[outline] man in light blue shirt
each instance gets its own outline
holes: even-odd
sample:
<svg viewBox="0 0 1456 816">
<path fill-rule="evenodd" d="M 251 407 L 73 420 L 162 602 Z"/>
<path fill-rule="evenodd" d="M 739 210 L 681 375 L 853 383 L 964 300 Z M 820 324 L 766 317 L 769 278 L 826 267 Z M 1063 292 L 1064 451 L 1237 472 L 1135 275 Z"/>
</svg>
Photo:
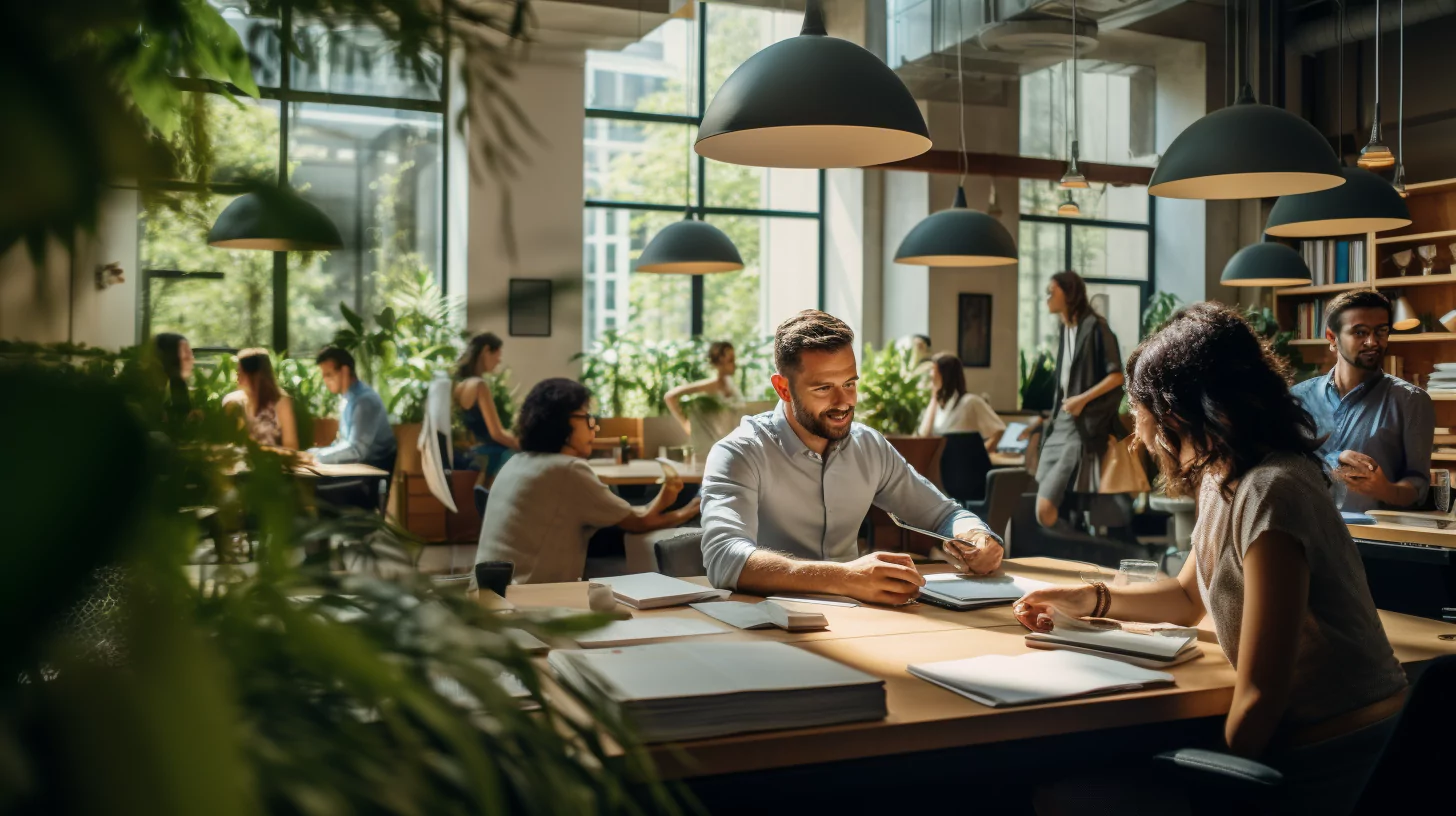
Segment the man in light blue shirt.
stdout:
<svg viewBox="0 0 1456 816">
<path fill-rule="evenodd" d="M 331 393 L 343 396 L 338 435 L 335 442 L 329 446 L 310 449 L 306 452 L 322 463 L 362 463 L 392 471 L 397 450 L 397 445 L 384 404 L 376 391 L 356 377 L 354 357 L 343 349 L 329 347 L 318 353 L 316 361 L 326 386 Z"/>
<path fill-rule="evenodd" d="M 1331 372 L 1296 385 L 1291 391 L 1315 420 L 1320 435 L 1327 436 L 1320 451 L 1332 475 L 1346 487 L 1342 510 L 1361 513 L 1378 507 L 1407 508 L 1423 502 L 1429 489 L 1429 472 L 1434 436 L 1434 412 L 1430 396 L 1420 388 L 1382 372 L 1391 327 L 1392 311 L 1389 298 L 1375 290 L 1359 290 L 1342 294 L 1331 302 L 1325 312 L 1326 338 L 1338 356 Z"/>
<path fill-rule="evenodd" d="M 775 332 L 773 385 L 781 401 L 773 411 L 750 417 L 710 450 L 701 487 L 704 561 L 713 586 L 755 593 L 802 592 L 841 594 L 872 603 L 897 604 L 914 598 L 924 583 L 908 554 L 877 552 L 858 558 L 857 533 L 871 504 L 896 514 L 910 524 L 962 540 L 944 545 L 949 555 L 977 574 L 995 571 L 1003 557 L 1000 542 L 976 516 L 963 509 L 911 468 L 879 432 L 853 422 L 858 376 L 851 329 L 836 317 L 808 309 L 782 323 Z"/>
</svg>

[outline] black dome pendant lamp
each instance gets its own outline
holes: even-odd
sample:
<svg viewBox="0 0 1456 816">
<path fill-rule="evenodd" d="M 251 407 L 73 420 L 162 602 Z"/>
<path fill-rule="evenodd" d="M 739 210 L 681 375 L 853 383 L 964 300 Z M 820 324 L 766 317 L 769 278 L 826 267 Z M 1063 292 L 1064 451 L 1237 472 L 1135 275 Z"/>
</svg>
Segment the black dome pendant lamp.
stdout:
<svg viewBox="0 0 1456 816">
<path fill-rule="evenodd" d="M 1237 287 L 1279 287 L 1309 285 L 1313 279 L 1306 264 L 1298 252 L 1284 244 L 1272 241 L 1266 241 L 1245 246 L 1230 258 L 1222 272 L 1221 279 L 1223 285 Z"/>
<path fill-rule="evenodd" d="M 1207 115 L 1192 124 L 1174 139 L 1153 173 L 1148 190 L 1155 197 L 1214 200 L 1264 198 L 1326 190 L 1343 184 L 1339 162 L 1325 137 L 1309 122 L 1282 108 L 1256 102 L 1248 79 L 1247 46 L 1242 55 L 1243 80 L 1236 103 Z"/>
<path fill-rule="evenodd" d="M 694 157 L 689 146 L 685 144 L 684 192 L 685 210 L 683 219 L 660 230 L 646 245 L 633 266 L 634 272 L 647 273 L 699 275 L 737 271 L 744 268 L 744 263 L 736 246 L 729 237 L 716 226 L 694 219 L 690 191 L 692 178 L 691 165 Z M 692 64 L 690 53 L 691 40 L 685 37 L 685 68 L 690 69 Z"/>
<path fill-rule="evenodd" d="M 695 150 L 706 158 L 737 165 L 788 168 L 829 168 L 862 167 L 898 161 L 922 154 L 932 147 L 928 128 L 916 102 L 899 77 L 879 58 L 854 43 L 827 35 L 821 0 L 807 0 L 801 35 L 766 47 L 748 59 L 731 74 L 709 103 L 701 123 Z"/>
<path fill-rule="evenodd" d="M 1341 172 L 1346 184 L 1319 192 L 1282 196 L 1275 202 L 1266 225 L 1266 233 L 1279 237 L 1310 238 L 1383 231 L 1405 227 L 1412 223 L 1407 205 L 1394 186 L 1362 167 L 1346 167 L 1341 156 Z M 1337 133 L 1343 126 L 1343 62 L 1344 4 L 1342 0 L 1338 13 L 1340 31 Z"/>
<path fill-rule="evenodd" d="M 896 253 L 895 263 L 941 267 L 983 267 L 1016 264 L 1019 259 L 1017 245 L 1009 232 L 994 216 L 967 208 L 964 180 L 966 174 L 965 131 L 963 97 L 963 74 L 961 70 L 961 43 L 963 39 L 958 5 L 957 76 L 961 174 L 953 207 L 933 214 L 921 220 L 905 237 Z M 995 189 L 992 179 L 992 201 L 993 206 Z"/>
<path fill-rule="evenodd" d="M 323 211 L 303 198 L 286 183 L 280 186 L 265 184 L 236 198 L 221 212 L 208 232 L 207 244 L 218 248 L 272 251 L 320 251 L 337 249 L 344 245 L 337 227 Z"/>
</svg>

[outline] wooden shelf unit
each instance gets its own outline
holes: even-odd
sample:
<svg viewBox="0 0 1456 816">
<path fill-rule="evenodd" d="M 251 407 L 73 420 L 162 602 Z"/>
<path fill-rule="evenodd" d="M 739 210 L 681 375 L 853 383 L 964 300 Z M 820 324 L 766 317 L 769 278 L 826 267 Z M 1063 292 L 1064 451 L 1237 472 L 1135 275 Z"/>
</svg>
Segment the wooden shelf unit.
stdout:
<svg viewBox="0 0 1456 816">
<path fill-rule="evenodd" d="M 1275 315 L 1283 328 L 1297 328 L 1298 305 L 1317 300 L 1325 305 L 1339 293 L 1370 287 L 1393 297 L 1403 295 L 1422 318 L 1426 332 L 1392 335 L 1389 355 L 1402 358 L 1403 378 L 1424 388 L 1436 362 L 1456 362 L 1456 333 L 1446 332 L 1437 321 L 1456 306 L 1456 261 L 1451 246 L 1456 243 L 1456 179 L 1408 185 L 1407 204 L 1414 222 L 1401 230 L 1315 240 L 1364 240 L 1369 281 L 1273 290 Z M 1426 243 L 1439 247 L 1434 262 L 1436 275 L 1420 275 L 1420 258 L 1414 257 L 1409 268 L 1417 274 L 1402 276 L 1390 258 L 1398 251 L 1415 249 Z M 1334 355 L 1322 335 L 1318 337 L 1292 340 L 1291 344 L 1307 361 L 1327 370 L 1334 362 Z M 1433 396 L 1437 427 L 1456 427 L 1456 394 Z M 1456 453 L 1437 454 L 1442 462 L 1456 462 Z"/>
</svg>

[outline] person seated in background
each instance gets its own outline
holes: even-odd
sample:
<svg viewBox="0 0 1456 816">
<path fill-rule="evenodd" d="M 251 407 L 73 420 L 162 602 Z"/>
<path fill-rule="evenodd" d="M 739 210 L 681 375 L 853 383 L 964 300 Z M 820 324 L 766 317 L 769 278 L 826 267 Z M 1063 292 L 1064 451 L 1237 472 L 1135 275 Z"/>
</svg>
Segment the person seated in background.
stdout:
<svg viewBox="0 0 1456 816">
<path fill-rule="evenodd" d="M 591 391 L 573 380 L 553 377 L 535 385 L 521 406 L 518 431 L 522 452 L 510 458 L 499 473 L 482 521 L 476 563 L 503 560 L 514 562 L 514 583 L 564 582 L 581 580 L 585 566 L 588 540 L 597 529 L 615 525 L 628 532 L 646 532 L 679 525 L 697 515 L 699 502 L 695 499 L 679 510 L 667 510 L 683 488 L 681 478 L 667 480 L 650 504 L 636 509 L 599 479 L 588 463 L 598 422 L 590 412 Z"/>
<path fill-rule="evenodd" d="M 1317 423 L 1318 433 L 1326 437 L 1319 451 L 1338 484 L 1336 494 L 1343 511 L 1362 512 L 1380 507 L 1407 508 L 1422 503 L 1427 496 L 1435 420 L 1432 402 L 1426 391 L 1382 371 L 1393 317 L 1390 299 L 1376 290 L 1358 290 L 1341 294 L 1330 302 L 1325 312 L 1325 337 L 1337 358 L 1330 372 L 1295 385 L 1292 392 Z"/>
<path fill-rule="evenodd" d="M 479 469 L 482 473 L 479 483 L 489 485 L 513 452 L 521 448 L 516 436 L 506 429 L 498 412 L 490 386 L 482 375 L 494 372 L 501 362 L 503 343 L 500 337 L 489 331 L 472 337 L 456 365 L 454 394 L 463 424 L 476 439 L 477 445 L 462 454 L 471 461 L 461 469 Z"/>
<path fill-rule="evenodd" d="M 782 322 L 775 332 L 773 386 L 781 401 L 774 410 L 750 417 L 708 453 L 703 480 L 703 556 L 712 585 L 758 594 L 786 591 L 841 594 L 871 603 L 898 604 L 913 599 L 924 582 L 907 553 L 877 552 L 858 557 L 858 530 L 872 504 L 902 517 L 906 522 L 965 542 L 945 544 L 949 555 L 977 574 L 995 571 L 1003 557 L 1000 542 L 978 518 L 947 497 L 911 467 L 880 433 L 853 421 L 858 377 L 852 331 L 844 322 L 819 310 L 806 310 Z"/>
<path fill-rule="evenodd" d="M 238 389 L 226 395 L 222 402 L 223 408 L 239 415 L 250 438 L 260 444 L 297 450 L 299 446 L 295 417 L 291 399 L 281 391 L 275 378 L 268 350 L 259 348 L 241 350 L 236 356 Z"/>
<path fill-rule="evenodd" d="M 962 364 L 957 356 L 940 352 L 931 358 L 933 364 L 931 384 L 932 399 L 922 415 L 918 432 L 920 436 L 939 436 L 954 432 L 975 432 L 981 435 L 988 453 L 994 452 L 1007 426 L 982 397 L 967 392 Z"/>
<path fill-rule="evenodd" d="M 354 358 L 348 351 L 335 347 L 327 347 L 316 356 L 316 363 L 326 386 L 330 392 L 342 397 L 338 435 L 333 444 L 307 449 L 306 457 L 327 464 L 362 463 L 392 471 L 397 451 L 397 445 L 384 404 L 374 389 L 357 378 Z"/>
<path fill-rule="evenodd" d="M 166 380 L 166 393 L 164 397 L 164 407 L 169 420 L 182 421 L 192 414 L 189 385 L 195 363 L 193 351 L 187 338 L 181 334 L 168 332 L 156 335 L 153 340 L 154 349 Z"/>
<path fill-rule="evenodd" d="M 714 375 L 703 380 L 673 388 L 666 393 L 664 400 L 667 409 L 689 435 L 693 449 L 703 456 L 717 442 L 733 430 L 743 415 L 744 399 L 733 379 L 736 369 L 736 350 L 730 342 L 716 341 L 709 346 L 709 361 L 714 370 Z M 690 422 L 681 404 L 682 398 L 695 395 L 705 395 L 716 399 L 720 404 L 710 407 L 698 407 Z"/>
<path fill-rule="evenodd" d="M 1267 763 L 1285 774 L 1274 812 L 1334 814 L 1352 810 L 1398 720 L 1407 683 L 1373 603 L 1358 550 L 1331 497 L 1320 463 L 1318 429 L 1288 390 L 1288 370 L 1237 312 L 1221 304 L 1199 303 L 1182 310 L 1134 352 L 1128 366 L 1136 439 L 1156 456 L 1169 494 L 1196 497 L 1199 517 L 1189 558 L 1176 578 L 1118 587 L 1094 583 L 1040 589 L 1025 595 L 1012 610 L 1029 629 L 1049 631 L 1054 613 L 1195 626 L 1209 612 L 1220 644 L 1236 672 L 1232 703 L 1223 731 L 1230 752 Z"/>
</svg>

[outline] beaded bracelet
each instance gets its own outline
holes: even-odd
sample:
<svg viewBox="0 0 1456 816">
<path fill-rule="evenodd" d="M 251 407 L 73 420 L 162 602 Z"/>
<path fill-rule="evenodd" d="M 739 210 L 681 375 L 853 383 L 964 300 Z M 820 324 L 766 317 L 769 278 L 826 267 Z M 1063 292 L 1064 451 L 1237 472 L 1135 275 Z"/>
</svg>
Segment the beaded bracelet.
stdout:
<svg viewBox="0 0 1456 816">
<path fill-rule="evenodd" d="M 1097 600 L 1091 617 L 1098 618 L 1104 617 L 1110 609 L 1111 601 L 1110 592 L 1104 582 L 1093 582 L 1092 585 L 1096 590 Z"/>
</svg>

